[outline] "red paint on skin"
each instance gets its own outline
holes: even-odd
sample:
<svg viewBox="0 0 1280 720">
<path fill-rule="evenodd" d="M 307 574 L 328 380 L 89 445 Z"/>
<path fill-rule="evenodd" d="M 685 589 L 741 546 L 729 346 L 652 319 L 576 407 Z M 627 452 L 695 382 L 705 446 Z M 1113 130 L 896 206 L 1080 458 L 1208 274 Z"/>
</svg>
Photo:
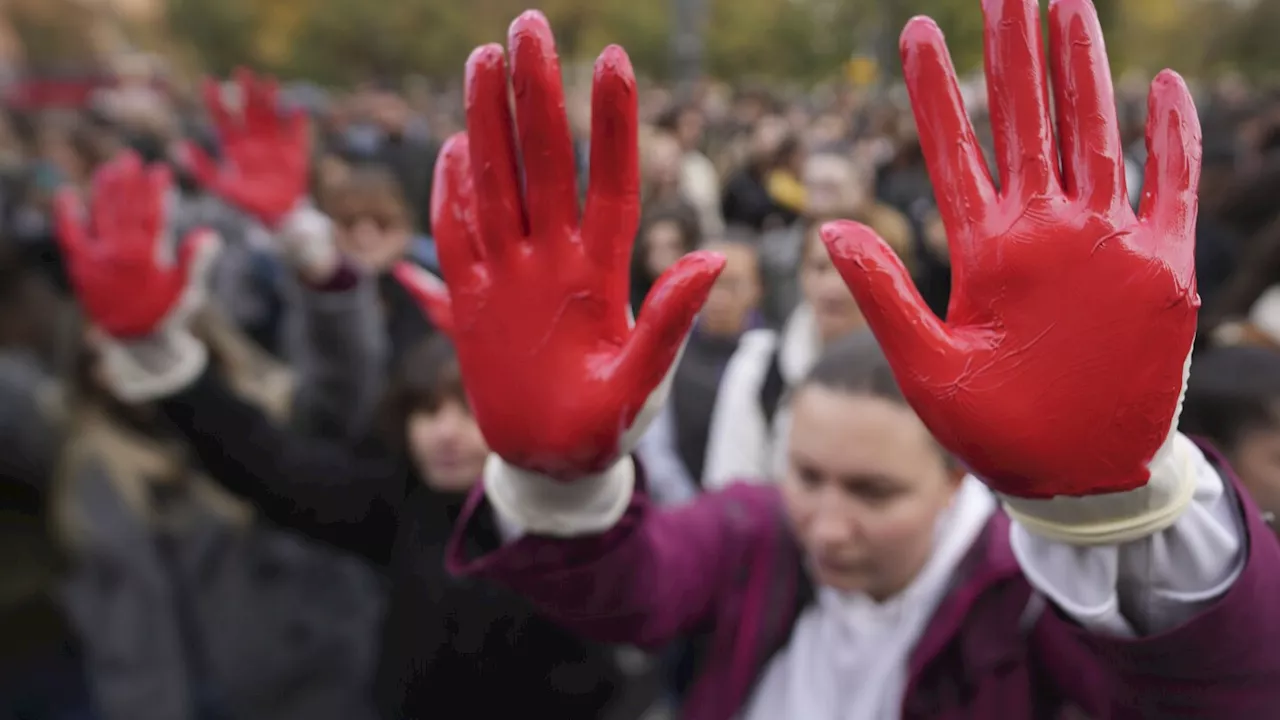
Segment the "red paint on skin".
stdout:
<svg viewBox="0 0 1280 720">
<path fill-rule="evenodd" d="M 953 266 L 953 294 L 945 323 L 929 313 L 900 261 L 867 227 L 850 222 L 831 223 L 822 228 L 827 247 L 881 343 L 910 402 L 934 435 L 995 489 L 1011 495 L 1036 498 L 1127 491 L 1148 482 L 1147 465 L 1170 432 L 1195 331 L 1199 303 L 1194 274 L 1194 236 L 1202 136 L 1193 104 L 1182 78 L 1167 69 L 1152 82 L 1147 131 L 1148 162 L 1142 200 L 1136 215 L 1128 203 L 1112 86 L 1096 11 L 1088 0 L 1058 0 L 1051 4 L 1049 52 L 1062 152 L 1062 173 L 1057 171 L 1036 0 L 988 0 L 983 4 L 986 21 L 986 69 L 1001 191 L 995 189 L 966 116 L 941 31 L 926 17 L 910 21 L 900 38 L 904 69 L 925 156 L 947 233 Z"/>
<path fill-rule="evenodd" d="M 56 196 L 54 214 L 58 237 L 77 299 L 95 326 L 114 338 L 128 340 L 143 338 L 153 334 L 176 308 L 187 285 L 191 263 L 205 245 L 217 241 L 209 231 L 195 231 L 183 241 L 176 262 L 163 262 L 158 243 L 167 242 L 165 203 L 171 187 L 171 175 L 165 166 L 146 167 L 135 153 L 127 152 L 107 163 L 94 174 L 90 207 L 86 215 L 73 189 L 62 189 Z"/>
<path fill-rule="evenodd" d="M 268 77 L 258 78 L 244 68 L 235 72 L 242 107 L 236 113 L 226 106 L 219 82 L 206 78 L 203 87 L 204 103 L 214 123 L 225 160 L 220 166 L 199 147 L 190 141 L 183 144 L 187 163 L 200 184 L 229 203 L 256 217 L 269 227 L 276 228 L 306 194 L 309 174 L 310 150 L 306 115 L 299 110 L 281 113 L 276 82 Z"/>
<path fill-rule="evenodd" d="M 592 98 L 591 172 L 585 209 L 579 218 L 573 150 L 555 46 L 545 17 L 531 10 L 512 22 L 508 41 L 516 123 L 508 103 L 507 63 L 500 45 L 479 47 L 468 60 L 466 74 L 466 132 L 451 138 L 441 153 L 433 191 L 433 225 L 448 293 L 403 268 L 396 273 L 426 308 L 449 319 L 472 409 L 490 447 L 511 464 L 564 480 L 601 471 L 617 458 L 619 439 L 665 374 L 724 262 L 715 253 L 693 253 L 664 274 L 651 293 L 634 329 L 628 321 L 628 265 L 639 216 L 639 183 L 637 93 L 631 64 L 622 49 L 609 46 L 596 61 Z"/>
</svg>

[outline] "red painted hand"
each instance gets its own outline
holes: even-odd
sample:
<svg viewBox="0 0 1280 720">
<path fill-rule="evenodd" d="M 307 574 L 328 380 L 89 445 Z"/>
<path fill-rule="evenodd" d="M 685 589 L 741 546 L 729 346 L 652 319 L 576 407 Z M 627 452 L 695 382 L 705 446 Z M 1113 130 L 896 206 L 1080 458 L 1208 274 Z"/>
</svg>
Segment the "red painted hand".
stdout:
<svg viewBox="0 0 1280 720">
<path fill-rule="evenodd" d="M 129 340 L 149 337 L 178 312 L 188 289 L 197 280 L 218 242 L 210 231 L 198 231 L 185 238 L 177 252 L 168 242 L 166 209 L 171 180 L 169 171 L 161 166 L 146 168 L 136 154 L 128 153 L 105 165 L 95 174 L 87 228 L 81 203 L 72 190 L 64 189 L 56 197 L 55 216 L 60 243 L 77 298 L 94 324 L 116 339 Z"/>
<path fill-rule="evenodd" d="M 269 227 L 276 228 L 306 193 L 309 163 L 309 141 L 305 115 L 299 111 L 284 113 L 279 108 L 276 82 L 267 78 L 258 79 L 242 68 L 235 76 L 239 92 L 239 112 L 233 112 L 227 105 L 218 82 L 206 78 L 203 89 L 205 105 L 214 122 L 226 161 L 221 167 L 194 143 L 188 143 L 183 147 L 191 170 L 201 184 L 231 204 L 256 217 Z"/>
<path fill-rule="evenodd" d="M 636 87 L 629 60 L 620 48 L 608 47 L 597 61 L 594 74 L 589 192 L 585 209 L 579 219 L 573 150 L 553 38 L 544 16 L 530 10 L 513 22 L 508 36 L 516 121 L 513 127 L 503 49 L 496 44 L 478 48 L 468 61 L 466 79 L 466 132 L 448 140 L 437 164 L 432 217 L 449 297 L 404 266 L 396 274 L 439 315 L 448 314 L 472 410 L 491 448 L 510 464 L 564 480 L 601 471 L 628 449 L 624 436 L 673 363 L 692 322 L 724 262 L 712 253 L 691 253 L 662 276 L 648 298 L 633 329 L 628 317 L 628 269 L 639 209 Z"/>
<path fill-rule="evenodd" d="M 1028 498 L 1117 492 L 1145 485 L 1148 465 L 1176 422 L 1199 307 L 1193 257 L 1201 151 L 1200 123 L 1181 77 L 1166 69 L 1152 82 L 1146 138 L 1149 155 L 1141 202 L 1136 217 L 1127 201 L 1122 150 L 1103 39 L 1095 11 L 1088 0 L 1058 0 L 1050 9 L 1050 59 L 1061 151 L 1061 172 L 1050 118 L 1037 4 L 1034 0 L 986 0 L 986 73 L 1001 190 L 995 190 L 963 106 L 942 34 L 930 19 L 910 21 L 900 38 L 904 69 L 925 156 L 948 236 L 954 288 L 945 324 L 929 313 L 899 260 L 867 227 L 835 222 L 822 230 L 830 252 L 878 338 L 910 403 L 938 439 L 999 492 Z"/>
</svg>

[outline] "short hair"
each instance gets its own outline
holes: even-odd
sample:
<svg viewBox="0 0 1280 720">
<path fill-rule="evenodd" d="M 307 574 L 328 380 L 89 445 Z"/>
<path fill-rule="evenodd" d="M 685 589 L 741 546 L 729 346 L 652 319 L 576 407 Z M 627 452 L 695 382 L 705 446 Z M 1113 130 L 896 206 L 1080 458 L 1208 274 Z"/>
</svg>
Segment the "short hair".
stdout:
<svg viewBox="0 0 1280 720">
<path fill-rule="evenodd" d="M 873 333 L 866 329 L 862 329 L 829 344 L 801 383 L 801 387 L 812 386 L 852 394 L 866 395 L 905 405 L 906 401 L 889 363 Z"/>
</svg>

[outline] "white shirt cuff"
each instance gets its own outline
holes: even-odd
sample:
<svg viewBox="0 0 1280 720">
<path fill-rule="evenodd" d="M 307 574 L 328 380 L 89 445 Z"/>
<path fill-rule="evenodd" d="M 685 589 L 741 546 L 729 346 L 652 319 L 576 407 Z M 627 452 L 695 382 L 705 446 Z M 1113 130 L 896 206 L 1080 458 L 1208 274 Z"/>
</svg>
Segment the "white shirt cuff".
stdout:
<svg viewBox="0 0 1280 720">
<path fill-rule="evenodd" d="M 613 527 L 623 515 L 629 505 L 635 484 L 635 466 L 630 456 L 624 456 L 602 473 L 565 482 L 518 468 L 505 462 L 496 454 L 489 455 L 484 471 L 484 490 L 501 523 L 509 527 L 512 533 L 526 533 L 563 538 L 602 533 Z"/>
<path fill-rule="evenodd" d="M 1190 447 L 1195 487 L 1192 502 L 1173 524 L 1159 532 L 1121 544 L 1083 546 L 1054 541 L 1029 530 L 1015 520 L 1011 530 L 1012 549 L 1029 582 L 1075 620 L 1091 631 L 1119 637 L 1138 637 L 1170 630 L 1185 622 L 1225 594 L 1243 570 L 1246 558 L 1245 526 L 1232 495 L 1225 491 L 1224 482 L 1196 447 Z"/>
</svg>

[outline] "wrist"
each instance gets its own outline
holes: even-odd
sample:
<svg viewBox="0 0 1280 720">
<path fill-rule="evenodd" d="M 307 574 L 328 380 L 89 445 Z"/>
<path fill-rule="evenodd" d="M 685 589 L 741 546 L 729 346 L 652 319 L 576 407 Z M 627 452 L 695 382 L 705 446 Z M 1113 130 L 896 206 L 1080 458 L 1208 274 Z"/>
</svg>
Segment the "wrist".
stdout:
<svg viewBox="0 0 1280 720">
<path fill-rule="evenodd" d="M 1031 533 L 1052 541 L 1084 546 L 1121 544 L 1155 534 L 1173 525 L 1192 502 L 1196 485 L 1196 456 L 1200 453 L 1191 440 L 1173 430 L 1149 465 L 1149 480 L 1144 486 L 1130 491 L 1079 497 L 1062 496 L 1046 499 L 1032 499 L 1001 495 L 1007 514 Z"/>
<path fill-rule="evenodd" d="M 208 366 L 208 354 L 206 346 L 185 330 L 167 329 L 144 338 L 125 341 L 110 338 L 102 345 L 100 357 L 102 376 L 110 392 L 124 403 L 143 403 L 161 399 L 178 393 L 193 383 Z"/>
<path fill-rule="evenodd" d="M 564 482 L 510 465 L 495 454 L 491 454 L 485 466 L 483 482 L 486 496 L 500 517 L 524 532 L 555 537 L 572 537 L 605 532 L 616 524 L 628 508 L 635 483 L 635 466 L 630 456 L 624 456 L 601 473 Z"/>
<path fill-rule="evenodd" d="M 304 281 L 313 286 L 325 286 L 340 270 L 342 265 L 331 221 L 327 216 L 304 201 L 300 203 L 282 219 L 276 231 L 277 245 L 285 259 Z"/>
</svg>

